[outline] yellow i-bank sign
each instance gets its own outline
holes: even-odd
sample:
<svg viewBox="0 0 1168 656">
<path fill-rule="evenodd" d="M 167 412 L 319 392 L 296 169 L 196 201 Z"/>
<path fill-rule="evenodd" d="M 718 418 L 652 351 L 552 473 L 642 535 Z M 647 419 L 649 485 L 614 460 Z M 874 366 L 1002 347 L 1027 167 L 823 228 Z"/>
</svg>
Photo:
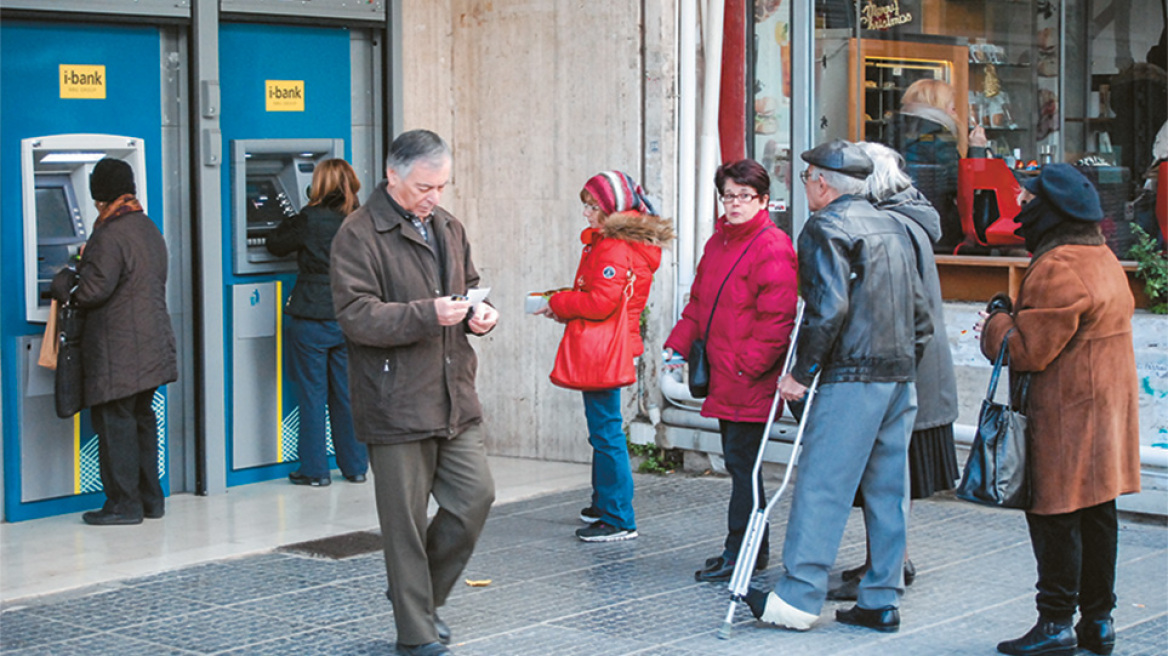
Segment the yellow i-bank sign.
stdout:
<svg viewBox="0 0 1168 656">
<path fill-rule="evenodd" d="M 305 84 L 303 80 L 266 80 L 265 97 L 266 101 L 266 111 L 297 111 L 301 112 L 305 111 L 304 95 L 305 89 Z"/>
<path fill-rule="evenodd" d="M 102 65 L 77 65 L 59 64 L 60 98 L 65 99 L 106 99 L 106 67 Z"/>
</svg>

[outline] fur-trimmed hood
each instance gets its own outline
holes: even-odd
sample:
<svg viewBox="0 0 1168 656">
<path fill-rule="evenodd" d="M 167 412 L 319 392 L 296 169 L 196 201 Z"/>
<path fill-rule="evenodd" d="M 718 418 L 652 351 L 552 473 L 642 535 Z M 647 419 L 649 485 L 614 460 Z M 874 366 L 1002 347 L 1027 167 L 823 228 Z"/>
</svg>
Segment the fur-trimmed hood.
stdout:
<svg viewBox="0 0 1168 656">
<path fill-rule="evenodd" d="M 636 212 L 620 212 L 608 216 L 600 230 L 600 234 L 606 238 L 612 238 L 637 243 L 643 243 L 661 247 L 667 245 L 674 237 L 674 232 L 670 222 L 658 216 Z"/>
</svg>

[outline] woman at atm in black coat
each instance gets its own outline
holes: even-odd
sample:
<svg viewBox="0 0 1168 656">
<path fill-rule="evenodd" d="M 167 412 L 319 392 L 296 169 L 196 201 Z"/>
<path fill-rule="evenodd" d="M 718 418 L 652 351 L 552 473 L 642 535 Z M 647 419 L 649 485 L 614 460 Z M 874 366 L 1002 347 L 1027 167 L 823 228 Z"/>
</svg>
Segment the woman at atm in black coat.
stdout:
<svg viewBox="0 0 1168 656">
<path fill-rule="evenodd" d="M 351 166 L 344 159 L 329 159 L 317 165 L 313 175 L 309 202 L 302 212 L 281 223 L 266 239 L 266 248 L 278 257 L 296 252 L 299 274 L 285 307 L 290 373 L 294 381 L 299 409 L 298 469 L 288 475 L 293 484 L 321 487 L 331 484 L 325 434 L 326 412 L 338 465 L 345 479 L 354 483 L 365 482 L 368 463 L 367 448 L 356 440 L 350 406 L 347 351 L 344 338 L 335 316 L 328 271 L 332 241 L 345 217 L 358 207 L 357 192 L 361 186 Z"/>
<path fill-rule="evenodd" d="M 167 246 L 156 224 L 144 213 L 137 199 L 133 171 L 125 161 L 107 158 L 96 163 L 89 180 L 90 192 L 99 213 L 76 270 L 65 268 L 54 277 L 51 288 L 53 297 L 62 303 L 71 299 L 87 313 L 82 338 L 83 399 L 98 437 L 100 477 L 107 499 L 101 510 L 83 513 L 83 522 L 94 525 L 140 524 L 144 518 L 163 517 L 164 499 L 159 480 L 157 425 L 153 404 L 156 388 L 178 379 L 175 340 L 166 302 Z"/>
</svg>

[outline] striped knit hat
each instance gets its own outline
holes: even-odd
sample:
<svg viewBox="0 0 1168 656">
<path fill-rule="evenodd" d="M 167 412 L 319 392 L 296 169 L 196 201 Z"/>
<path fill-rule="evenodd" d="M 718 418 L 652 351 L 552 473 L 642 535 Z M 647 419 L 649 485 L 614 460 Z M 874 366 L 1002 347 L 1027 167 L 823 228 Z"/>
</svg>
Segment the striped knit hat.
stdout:
<svg viewBox="0 0 1168 656">
<path fill-rule="evenodd" d="M 641 186 L 627 174 L 619 171 L 607 171 L 598 174 L 589 179 L 584 186 L 584 190 L 590 193 L 596 200 L 603 212 L 607 215 L 633 210 L 645 214 L 656 214 L 655 210 L 645 194 Z"/>
</svg>

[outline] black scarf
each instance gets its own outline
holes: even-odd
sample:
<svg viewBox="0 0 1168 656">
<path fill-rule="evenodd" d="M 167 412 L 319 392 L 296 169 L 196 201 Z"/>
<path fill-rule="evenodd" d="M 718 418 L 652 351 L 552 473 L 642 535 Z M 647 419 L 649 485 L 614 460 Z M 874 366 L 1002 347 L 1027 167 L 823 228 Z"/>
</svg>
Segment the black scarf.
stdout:
<svg viewBox="0 0 1168 656">
<path fill-rule="evenodd" d="M 1032 253 L 1037 249 L 1044 235 L 1067 220 L 1058 211 L 1048 205 L 1041 196 L 1036 196 L 1025 204 L 1017 216 L 1016 219 L 1020 225 L 1015 231 L 1016 235 L 1024 238 L 1026 249 Z"/>
</svg>

